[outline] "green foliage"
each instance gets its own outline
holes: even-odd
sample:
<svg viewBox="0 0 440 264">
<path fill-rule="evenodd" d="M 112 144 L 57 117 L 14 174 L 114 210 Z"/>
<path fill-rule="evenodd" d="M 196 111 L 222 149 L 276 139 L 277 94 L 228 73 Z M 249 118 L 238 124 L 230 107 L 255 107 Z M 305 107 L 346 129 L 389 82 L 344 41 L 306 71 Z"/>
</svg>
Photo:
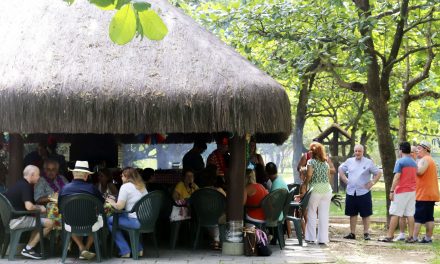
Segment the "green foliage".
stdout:
<svg viewBox="0 0 440 264">
<path fill-rule="evenodd" d="M 150 10 L 144 10 L 139 12 L 139 17 L 142 28 L 143 35 L 152 40 L 161 40 L 165 37 L 168 32 L 168 30 L 166 26 L 158 15 L 153 10 L 149 9 Z"/>
<path fill-rule="evenodd" d="M 113 42 L 119 45 L 123 45 L 131 41 L 135 35 L 136 31 L 136 19 L 135 12 L 132 5 L 127 4 L 120 8 L 113 17 L 109 27 L 109 36 Z"/>
<path fill-rule="evenodd" d="M 293 90 L 292 104 L 296 106 L 301 77 L 307 75 L 310 68 L 318 60 L 327 65 L 317 69 L 317 79 L 311 92 L 308 106 L 310 110 L 306 131 L 316 135 L 318 127 L 323 129 L 333 122 L 339 122 L 343 128 L 350 130 L 362 96 L 340 88 L 330 79 L 334 78 L 325 73 L 330 67 L 347 82 L 367 83 L 367 69 L 374 58 L 379 61 L 380 71 L 384 63 L 380 56 L 386 59 L 390 54 L 399 17 L 399 9 L 401 1 L 370 0 L 371 15 L 359 16 L 360 12 L 352 1 L 340 0 L 313 1 L 259 0 L 233 1 L 176 0 L 179 6 L 243 55 L 276 79 L 289 90 Z M 405 34 L 398 58 L 408 51 L 432 44 L 426 42 L 427 16 L 433 9 L 432 36 L 432 43 L 440 43 L 439 34 L 436 33 L 440 27 L 440 3 L 435 1 L 412 0 L 410 6 L 419 6 L 409 11 Z M 389 80 L 389 85 L 391 94 L 389 102 L 391 124 L 396 142 L 399 123 L 399 111 L 403 80 L 416 76 L 422 71 L 427 55 L 425 49 L 410 55 L 407 60 L 403 60 L 395 65 Z M 435 134 L 435 128 L 440 127 L 440 101 L 425 97 L 422 102 L 410 104 L 408 128 L 411 139 Z M 428 90 L 439 91 L 439 78 L 440 74 L 439 57 L 434 60 L 429 78 L 415 87 L 413 94 Z M 359 123 L 359 132 L 365 133 L 375 141 L 375 124 L 371 113 L 367 107 Z M 373 58 L 367 51 L 367 44 L 372 41 L 379 55 Z M 362 37 L 361 30 L 368 31 L 372 33 Z M 420 127 L 420 119 L 429 124 Z M 410 71 L 408 77 L 406 71 L 409 66 Z"/>
<path fill-rule="evenodd" d="M 154 10 L 150 9 L 151 4 L 143 0 L 89 0 L 90 3 L 103 10 L 117 10 L 111 21 L 109 28 L 109 35 L 111 40 L 118 45 L 124 45 L 130 42 L 136 34 L 142 38 L 144 36 L 151 40 L 162 40 L 167 35 L 168 31 L 167 27 L 160 17 Z M 70 5 L 75 1 L 73 0 L 63 0 Z"/>
</svg>

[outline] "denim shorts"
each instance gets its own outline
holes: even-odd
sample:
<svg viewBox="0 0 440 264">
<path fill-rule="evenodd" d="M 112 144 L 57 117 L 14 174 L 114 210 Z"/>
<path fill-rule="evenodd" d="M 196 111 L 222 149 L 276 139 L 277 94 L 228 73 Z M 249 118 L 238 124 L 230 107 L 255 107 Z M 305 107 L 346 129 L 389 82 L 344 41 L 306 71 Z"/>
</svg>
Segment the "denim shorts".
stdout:
<svg viewBox="0 0 440 264">
<path fill-rule="evenodd" d="M 346 194 L 345 215 L 350 216 L 357 216 L 358 214 L 362 217 L 367 217 L 372 215 L 372 201 L 371 192 L 369 192 L 361 196 L 351 195 Z"/>
</svg>

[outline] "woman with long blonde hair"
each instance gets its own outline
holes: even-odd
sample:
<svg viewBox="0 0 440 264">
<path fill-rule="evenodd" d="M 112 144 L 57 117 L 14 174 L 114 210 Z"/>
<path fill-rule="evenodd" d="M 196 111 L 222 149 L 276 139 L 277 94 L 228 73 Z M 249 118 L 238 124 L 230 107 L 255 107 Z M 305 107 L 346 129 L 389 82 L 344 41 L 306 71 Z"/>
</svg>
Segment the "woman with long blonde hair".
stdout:
<svg viewBox="0 0 440 264">
<path fill-rule="evenodd" d="M 146 189 L 143 181 L 136 169 L 129 167 L 122 170 L 121 178 L 123 183 L 120 189 L 117 202 L 110 198 L 106 200 L 116 209 L 120 210 L 124 209 L 129 212 L 133 207 L 135 203 L 148 193 Z M 129 258 L 130 256 L 131 249 L 120 230 L 117 230 L 115 242 L 119 249 L 119 253 L 122 258 Z M 136 229 L 141 227 L 135 212 L 129 214 L 122 214 L 119 218 L 119 225 L 123 227 Z M 112 231 L 113 217 L 111 216 L 108 220 L 108 224 L 110 231 Z M 139 250 L 139 256 L 143 256 L 143 245 L 139 242 L 138 252 Z"/>
</svg>

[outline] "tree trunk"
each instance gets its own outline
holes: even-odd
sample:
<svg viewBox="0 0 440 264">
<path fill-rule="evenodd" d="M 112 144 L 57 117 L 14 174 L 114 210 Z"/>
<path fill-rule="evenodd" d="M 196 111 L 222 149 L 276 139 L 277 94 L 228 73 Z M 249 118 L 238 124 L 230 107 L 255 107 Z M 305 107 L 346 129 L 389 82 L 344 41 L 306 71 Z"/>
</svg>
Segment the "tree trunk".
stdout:
<svg viewBox="0 0 440 264">
<path fill-rule="evenodd" d="M 399 132 L 398 130 L 399 138 L 399 142 L 402 142 L 407 140 L 407 119 L 408 109 L 410 101 L 409 98 L 409 94 L 405 93 L 404 93 L 402 98 L 401 99 L 400 103 L 399 116 Z"/>
<path fill-rule="evenodd" d="M 370 102 L 370 108 L 373 114 L 375 120 L 377 136 L 379 145 L 379 150 L 382 163 L 384 181 L 385 181 L 387 208 L 387 217 L 390 204 L 389 193 L 394 175 L 393 170 L 395 163 L 396 159 L 394 151 L 394 146 L 392 136 L 390 130 L 390 126 L 388 105 L 385 99 L 381 97 L 374 96 L 369 98 Z"/>
<path fill-rule="evenodd" d="M 301 88 L 299 96 L 298 104 L 296 110 L 295 119 L 295 123 L 293 131 L 292 142 L 293 147 L 292 166 L 294 173 L 294 182 L 298 184 L 301 182 L 299 175 L 296 169 L 302 153 L 304 148 L 303 143 L 303 136 L 304 128 L 306 120 L 307 109 L 307 105 L 309 93 L 309 80 L 312 82 L 310 79 L 314 78 L 314 75 L 309 79 L 307 76 L 303 77 L 301 81 Z"/>
</svg>

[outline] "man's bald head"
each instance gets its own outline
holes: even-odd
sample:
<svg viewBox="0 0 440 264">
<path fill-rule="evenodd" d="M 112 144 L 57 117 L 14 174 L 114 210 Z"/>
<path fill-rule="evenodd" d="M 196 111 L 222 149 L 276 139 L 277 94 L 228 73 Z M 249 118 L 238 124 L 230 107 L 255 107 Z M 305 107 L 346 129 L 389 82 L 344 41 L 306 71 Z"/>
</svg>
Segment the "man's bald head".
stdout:
<svg viewBox="0 0 440 264">
<path fill-rule="evenodd" d="M 27 165 L 23 171 L 23 176 L 29 183 L 33 184 L 37 183 L 40 177 L 40 172 L 39 168 L 33 165 Z"/>
</svg>

